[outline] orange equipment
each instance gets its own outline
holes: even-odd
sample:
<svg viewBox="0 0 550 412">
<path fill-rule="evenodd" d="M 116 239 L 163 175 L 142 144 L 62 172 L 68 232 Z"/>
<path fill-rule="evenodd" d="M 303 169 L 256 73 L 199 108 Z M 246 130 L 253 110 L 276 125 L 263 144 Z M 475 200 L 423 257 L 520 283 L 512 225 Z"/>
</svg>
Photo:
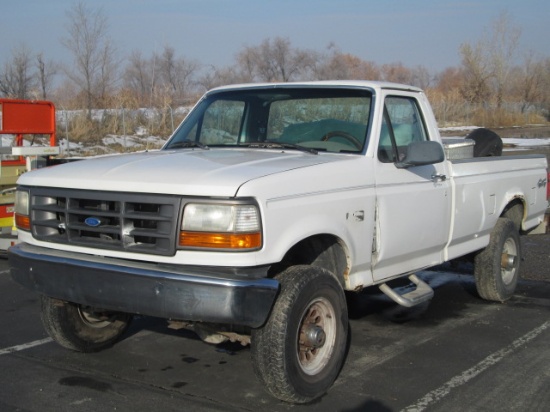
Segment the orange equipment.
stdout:
<svg viewBox="0 0 550 412">
<path fill-rule="evenodd" d="M 55 146 L 56 142 L 55 127 L 56 129 L 55 114 L 55 108 L 52 102 L 46 101 L 35 101 L 8 99 L 0 99 L 2 115 L 2 121 L 0 125 L 0 134 L 15 134 L 17 137 L 17 146 L 21 146 L 22 142 L 23 134 L 50 134 L 50 146 Z"/>
<path fill-rule="evenodd" d="M 59 154 L 59 149 L 56 145 L 56 132 L 55 107 L 53 103 L 48 101 L 35 101 L 12 99 L 0 99 L 0 135 L 15 135 L 11 145 L 3 148 L 0 143 L 0 252 L 16 242 L 16 236 L 12 229 L 13 225 L 13 217 L 14 195 L 16 182 L 19 176 L 26 171 L 39 167 L 38 158 Z M 23 135 L 49 135 L 49 146 L 24 146 Z"/>
</svg>

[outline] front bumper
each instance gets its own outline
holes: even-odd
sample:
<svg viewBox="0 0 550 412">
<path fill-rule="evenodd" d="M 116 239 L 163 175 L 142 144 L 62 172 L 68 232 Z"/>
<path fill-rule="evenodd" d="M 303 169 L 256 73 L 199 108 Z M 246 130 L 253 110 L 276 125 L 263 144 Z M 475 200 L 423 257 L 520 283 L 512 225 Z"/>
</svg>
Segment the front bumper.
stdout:
<svg viewBox="0 0 550 412">
<path fill-rule="evenodd" d="M 30 289 L 54 298 L 102 309 L 182 320 L 230 324 L 259 327 L 264 323 L 268 316 L 279 289 L 279 282 L 265 277 L 266 268 L 259 268 L 244 275 L 233 268 L 201 267 L 189 267 L 178 265 L 163 265 L 86 255 L 49 249 L 22 243 L 8 249 L 8 257 L 12 276 L 15 281 Z"/>
</svg>

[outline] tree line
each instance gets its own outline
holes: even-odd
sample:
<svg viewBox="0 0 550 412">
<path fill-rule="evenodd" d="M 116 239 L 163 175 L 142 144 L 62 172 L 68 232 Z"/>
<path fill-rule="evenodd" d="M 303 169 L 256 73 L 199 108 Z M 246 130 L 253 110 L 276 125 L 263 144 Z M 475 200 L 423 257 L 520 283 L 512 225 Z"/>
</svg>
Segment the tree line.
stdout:
<svg viewBox="0 0 550 412">
<path fill-rule="evenodd" d="M 136 49 L 122 60 L 109 33 L 108 20 L 102 9 L 95 9 L 78 2 L 67 13 L 68 22 L 66 36 L 60 41 L 71 54 L 73 62 L 65 67 L 45 58 L 44 53 L 36 53 L 23 45 L 13 51 L 11 57 L 0 70 L 0 97 L 53 100 L 58 108 L 81 109 L 86 113 L 82 135 L 98 131 L 92 117 L 93 109 L 118 109 L 156 108 L 161 111 L 191 104 L 207 89 L 226 84 L 252 82 L 279 82 L 307 80 L 350 80 L 357 79 L 380 80 L 409 84 L 426 90 L 439 120 L 444 119 L 447 124 L 482 121 L 484 126 L 502 126 L 520 123 L 538 123 L 550 120 L 550 56 L 538 56 L 532 52 L 523 53 L 519 48 L 521 29 L 514 25 L 507 13 L 501 13 L 476 42 L 462 44 L 458 51 L 462 64 L 435 73 L 423 66 L 407 67 L 401 63 L 379 64 L 342 51 L 337 45 L 331 44 L 321 51 L 302 49 L 294 46 L 287 37 L 266 38 L 258 44 L 242 47 L 236 54 L 232 64 L 222 67 L 206 66 L 195 60 L 178 55 L 174 47 L 169 44 L 148 56 Z M 170 130 L 159 130 L 159 133 L 169 134 Z"/>
</svg>

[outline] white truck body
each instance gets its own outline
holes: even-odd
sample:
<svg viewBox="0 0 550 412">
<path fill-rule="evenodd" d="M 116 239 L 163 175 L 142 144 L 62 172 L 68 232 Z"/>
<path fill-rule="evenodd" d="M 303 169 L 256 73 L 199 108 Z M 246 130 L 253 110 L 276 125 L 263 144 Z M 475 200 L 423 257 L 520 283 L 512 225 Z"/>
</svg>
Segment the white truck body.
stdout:
<svg viewBox="0 0 550 412">
<path fill-rule="evenodd" d="M 163 254 L 129 251 L 122 247 L 98 247 L 97 243 L 56 241 L 71 222 L 54 223 L 43 237 L 36 235 L 40 222 L 31 216 L 31 227 L 19 229 L 20 246 L 10 249 L 13 277 L 21 283 L 53 298 L 88 306 L 188 320 L 232 323 L 234 299 L 206 310 L 204 300 L 212 301 L 212 295 L 192 290 L 194 308 L 181 307 L 174 311 L 162 312 L 178 296 L 163 297 L 162 280 L 143 284 L 143 288 L 154 289 L 152 303 L 128 302 L 132 296 L 119 297 L 120 290 L 107 298 L 109 287 L 120 281 L 116 274 L 131 272 L 142 274 L 163 272 L 183 290 L 192 272 L 192 281 L 221 284 L 226 281 L 238 288 L 241 281 L 252 281 L 252 288 L 269 289 L 262 311 L 248 306 L 243 312 L 257 312 L 253 320 L 233 319 L 237 323 L 258 328 L 264 324 L 277 297 L 279 285 L 273 278 L 279 266 L 284 269 L 294 263 L 311 265 L 315 258 L 304 258 L 305 250 L 299 247 L 316 238 L 338 245 L 343 262 L 328 267 L 347 290 L 359 290 L 484 249 L 489 244 L 495 225 L 511 206 L 518 206 L 520 216 L 515 224 L 524 233 L 542 223 L 547 205 L 547 162 L 543 156 L 469 158 L 451 161 L 444 159 L 413 165 L 402 164 L 399 152 L 402 125 L 392 124 L 392 145 L 385 140 L 389 119 L 405 107 L 391 108 L 405 102 L 416 111 L 408 127 L 421 127 L 422 141 L 441 143 L 436 121 L 424 93 L 413 87 L 386 83 L 350 81 L 271 85 L 246 85 L 217 89 L 206 94 L 162 150 L 97 158 L 27 173 L 18 180 L 19 191 L 28 191 L 31 198 L 49 203 L 76 191 L 81 198 L 87 193 L 104 194 L 114 201 L 118 194 L 130 194 L 132 199 L 150 195 L 182 199 L 183 205 L 195 202 L 211 203 L 232 201 L 252 203 L 260 215 L 261 246 L 242 251 L 201 247 L 170 247 L 170 252 Z M 327 133 L 316 142 L 301 140 L 296 143 L 319 151 L 309 152 L 259 138 L 266 127 L 259 127 L 258 136 L 243 146 L 217 143 L 227 138 L 205 138 L 206 147 L 182 138 L 182 134 L 195 123 L 209 100 L 237 93 L 258 95 L 288 91 L 326 93 L 356 93 L 355 100 L 368 99 L 368 110 L 360 148 L 340 131 Z M 46 262 L 70 262 L 72 269 L 91 264 L 96 272 L 86 272 L 87 281 L 79 285 L 77 274 L 67 273 L 63 283 L 53 281 Z M 89 291 L 95 276 L 106 265 L 116 266 L 115 274 L 96 278 L 101 286 Z M 184 207 L 177 203 L 175 234 L 169 240 L 174 243 L 178 237 Z M 261 107 L 243 117 L 242 124 L 255 124 L 250 118 L 263 114 Z M 316 127 L 323 122 L 345 126 L 343 120 L 317 119 L 309 124 Z M 140 291 L 135 300 L 147 300 L 149 295 Z M 87 216 L 101 222 L 91 210 Z M 310 246 L 323 256 L 323 250 Z M 382 158 L 389 153 L 393 161 Z"/>
<path fill-rule="evenodd" d="M 521 199 L 525 206 L 524 230 L 532 229 L 541 223 L 547 206 L 544 187 L 539 187 L 539 181 L 546 178 L 546 160 L 542 157 L 495 157 L 451 162 L 447 161 L 434 165 L 435 173 L 448 176 L 445 182 L 432 182 L 433 167 L 418 167 L 413 174 L 409 169 L 397 169 L 393 163 L 381 163 L 376 160 L 377 139 L 372 138 L 364 155 L 321 153 L 317 156 L 289 150 L 257 149 L 165 150 L 126 155 L 109 156 L 26 174 L 19 179 L 19 185 L 53 187 L 105 191 L 215 197 L 255 197 L 260 205 L 266 242 L 261 250 L 244 254 L 197 251 L 177 251 L 174 256 L 164 257 L 141 255 L 140 260 L 166 263 L 223 266 L 257 266 L 279 262 L 292 245 L 315 234 L 324 233 L 336 236 L 348 250 L 350 271 L 346 283 L 348 290 L 368 286 L 389 278 L 441 263 L 480 249 L 488 244 L 490 232 L 506 205 L 515 199 Z M 426 117 L 431 141 L 440 141 L 438 130 L 429 105 L 423 92 L 399 90 L 399 94 L 417 98 Z M 97 249 L 40 242 L 29 233 L 22 231 L 19 240 L 29 244 L 87 254 L 97 254 Z M 379 136 L 382 105 L 375 113 L 371 136 Z M 135 260 L 135 254 L 104 250 L 101 255 Z M 377 96 L 395 95 L 396 89 L 377 83 Z M 377 230 L 375 260 L 371 252 L 375 226 Z M 359 222 L 353 215 L 360 211 L 365 217 Z M 375 212 L 380 215 L 375 223 Z"/>
</svg>

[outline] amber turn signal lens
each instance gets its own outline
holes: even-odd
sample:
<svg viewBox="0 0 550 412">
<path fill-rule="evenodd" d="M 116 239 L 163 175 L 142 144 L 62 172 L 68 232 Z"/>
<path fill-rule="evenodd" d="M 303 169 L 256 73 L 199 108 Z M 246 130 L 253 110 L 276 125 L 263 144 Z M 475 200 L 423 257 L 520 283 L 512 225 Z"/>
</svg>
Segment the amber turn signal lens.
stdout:
<svg viewBox="0 0 550 412">
<path fill-rule="evenodd" d="M 248 233 L 244 234 L 228 233 L 193 232 L 188 231 L 181 231 L 179 238 L 179 245 L 183 247 L 208 248 L 223 249 L 236 249 L 240 250 L 247 249 L 257 249 L 261 247 L 261 233 Z"/>
<path fill-rule="evenodd" d="M 18 229 L 25 230 L 29 231 L 31 226 L 30 221 L 30 217 L 25 215 L 17 214 L 15 214 L 15 222 L 16 226 Z"/>
</svg>

